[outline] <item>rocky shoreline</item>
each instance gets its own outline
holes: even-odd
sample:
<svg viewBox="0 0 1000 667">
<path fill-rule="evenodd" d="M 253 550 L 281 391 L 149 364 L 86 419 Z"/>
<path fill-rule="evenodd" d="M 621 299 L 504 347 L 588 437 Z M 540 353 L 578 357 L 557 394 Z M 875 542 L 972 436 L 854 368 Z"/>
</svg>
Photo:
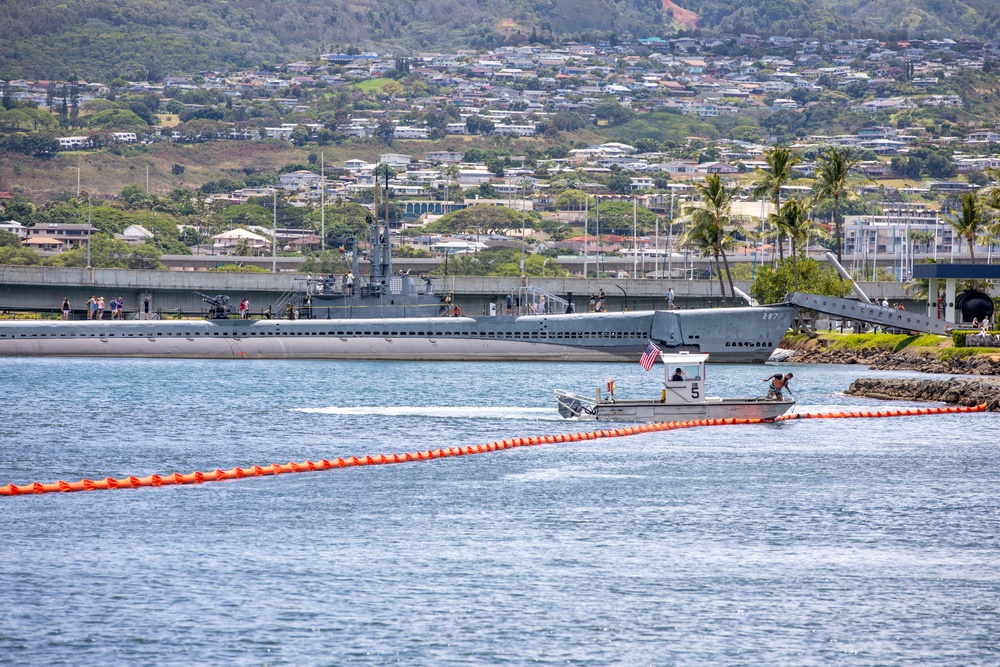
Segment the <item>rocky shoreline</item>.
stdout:
<svg viewBox="0 0 1000 667">
<path fill-rule="evenodd" d="M 941 359 L 926 353 L 915 351 L 893 352 L 870 348 L 848 350 L 817 347 L 792 350 L 781 360 L 786 362 L 836 364 L 866 364 L 873 370 L 906 370 L 942 374 L 991 376 L 1000 376 L 1000 356 L 984 354 L 961 357 L 957 355 L 947 359 Z"/>
<path fill-rule="evenodd" d="M 1000 411 L 1000 379 L 970 378 L 954 378 L 943 380 L 912 378 L 859 378 L 852 383 L 846 393 L 850 395 L 887 400 L 935 401 L 966 406 L 972 406 L 986 403 L 990 411 Z"/>
<path fill-rule="evenodd" d="M 780 349 L 773 359 L 782 362 L 828 364 L 850 364 L 867 365 L 870 370 L 903 370 L 946 375 L 963 376 L 944 379 L 902 378 L 857 378 L 845 393 L 850 395 L 885 400 L 931 401 L 964 406 L 972 406 L 986 403 L 990 411 L 1000 411 L 1000 355 L 990 354 L 953 355 L 940 358 L 928 349 L 905 349 L 899 352 L 894 352 L 872 348 L 842 349 L 824 346 L 804 346 L 798 349 Z"/>
</svg>

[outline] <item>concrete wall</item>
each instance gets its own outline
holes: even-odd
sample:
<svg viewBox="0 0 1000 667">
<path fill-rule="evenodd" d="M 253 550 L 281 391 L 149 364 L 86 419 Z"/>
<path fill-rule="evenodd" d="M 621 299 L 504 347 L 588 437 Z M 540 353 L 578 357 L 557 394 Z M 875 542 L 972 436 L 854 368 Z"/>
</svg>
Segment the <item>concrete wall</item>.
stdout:
<svg viewBox="0 0 1000 667">
<path fill-rule="evenodd" d="M 243 298 L 250 298 L 252 310 L 257 313 L 278 302 L 291 290 L 304 290 L 306 275 L 296 273 L 227 273 L 48 267 L 30 266 L 26 267 L 0 266 L 0 309 L 57 312 L 64 297 L 68 297 L 74 309 L 82 310 L 90 296 L 124 297 L 126 310 L 135 313 L 148 293 L 154 308 L 197 313 L 208 309 L 194 290 L 211 295 L 227 294 L 235 305 Z M 721 306 L 718 280 L 691 280 L 535 278 L 528 283 L 565 299 L 571 296 L 578 312 L 586 311 L 589 294 L 604 289 L 607 309 L 613 311 L 665 308 L 668 288 L 674 288 L 677 306 L 683 308 Z M 506 294 L 522 285 L 521 277 L 435 276 L 430 279 L 435 293 L 452 293 L 465 314 L 475 315 L 487 312 L 489 303 L 503 304 Z M 862 289 L 873 299 L 910 302 L 902 287 L 895 283 L 862 283 Z M 737 281 L 736 286 L 749 294 L 749 281 Z"/>
<path fill-rule="evenodd" d="M 208 309 L 194 289 L 210 295 L 228 294 L 236 305 L 243 297 L 250 297 L 253 311 L 258 312 L 295 287 L 295 279 L 305 277 L 298 274 L 242 274 L 198 272 L 146 271 L 119 269 L 95 269 L 33 266 L 25 267 L 0 266 L 0 308 L 7 310 L 58 310 L 64 297 L 69 298 L 74 309 L 82 312 L 90 296 L 124 297 L 126 312 L 133 313 L 138 311 L 146 295 L 150 296 L 152 310 L 200 312 Z"/>
</svg>

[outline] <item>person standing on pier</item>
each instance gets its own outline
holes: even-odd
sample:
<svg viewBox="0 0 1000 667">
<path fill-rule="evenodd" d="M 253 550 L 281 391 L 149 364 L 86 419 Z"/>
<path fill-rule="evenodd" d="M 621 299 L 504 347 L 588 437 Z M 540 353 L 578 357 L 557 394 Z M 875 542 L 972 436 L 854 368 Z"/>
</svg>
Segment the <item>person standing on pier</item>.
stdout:
<svg viewBox="0 0 1000 667">
<path fill-rule="evenodd" d="M 71 307 L 67 297 L 65 297 L 63 301 L 61 309 L 62 315 L 62 320 L 70 320 Z"/>
</svg>

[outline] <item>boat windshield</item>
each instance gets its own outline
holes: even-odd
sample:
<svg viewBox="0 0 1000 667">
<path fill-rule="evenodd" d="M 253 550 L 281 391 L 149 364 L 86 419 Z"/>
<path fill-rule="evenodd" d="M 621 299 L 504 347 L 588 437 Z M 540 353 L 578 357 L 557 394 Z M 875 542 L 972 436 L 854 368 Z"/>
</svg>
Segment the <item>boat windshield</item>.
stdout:
<svg viewBox="0 0 1000 667">
<path fill-rule="evenodd" d="M 702 380 L 702 366 L 699 364 L 693 364 L 689 365 L 676 365 L 672 367 L 668 367 L 668 381 L 674 382 L 698 381 Z"/>
</svg>

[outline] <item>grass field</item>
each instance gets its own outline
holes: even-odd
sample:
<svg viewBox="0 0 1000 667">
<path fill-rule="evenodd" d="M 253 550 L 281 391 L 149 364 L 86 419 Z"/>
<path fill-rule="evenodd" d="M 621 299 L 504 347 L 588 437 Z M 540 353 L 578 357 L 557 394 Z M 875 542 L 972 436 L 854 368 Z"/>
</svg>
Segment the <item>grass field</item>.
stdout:
<svg viewBox="0 0 1000 667">
<path fill-rule="evenodd" d="M 118 194 L 125 185 L 135 184 L 145 187 L 147 165 L 149 169 L 149 190 L 162 196 L 179 187 L 197 188 L 207 182 L 227 178 L 239 179 L 251 174 L 276 174 L 286 163 L 307 164 L 309 154 L 323 152 L 327 166 L 342 166 L 347 159 L 358 158 L 374 163 L 379 154 L 390 151 L 422 158 L 426 152 L 488 147 L 488 140 L 468 137 L 449 137 L 440 141 L 396 141 L 390 146 L 374 140 L 346 142 L 340 145 L 296 147 L 284 141 L 219 141 L 200 144 L 181 144 L 165 142 L 142 146 L 129 146 L 119 155 L 106 150 L 62 152 L 45 159 L 16 154 L 0 154 L 0 189 L 27 196 L 38 204 L 76 191 L 79 166 L 81 189 L 99 196 Z M 518 141 L 515 146 L 540 143 L 544 140 L 527 139 Z M 178 175 L 171 173 L 174 164 L 185 167 L 183 173 Z"/>
<path fill-rule="evenodd" d="M 181 124 L 180 117 L 176 114 L 156 114 L 155 117 L 157 121 L 157 124 L 163 127 L 174 127 Z"/>
<path fill-rule="evenodd" d="M 380 89 L 383 84 L 394 80 L 387 78 L 377 78 L 365 80 L 359 83 L 354 85 L 354 87 L 361 90 L 366 93 L 368 93 Z"/>
</svg>

